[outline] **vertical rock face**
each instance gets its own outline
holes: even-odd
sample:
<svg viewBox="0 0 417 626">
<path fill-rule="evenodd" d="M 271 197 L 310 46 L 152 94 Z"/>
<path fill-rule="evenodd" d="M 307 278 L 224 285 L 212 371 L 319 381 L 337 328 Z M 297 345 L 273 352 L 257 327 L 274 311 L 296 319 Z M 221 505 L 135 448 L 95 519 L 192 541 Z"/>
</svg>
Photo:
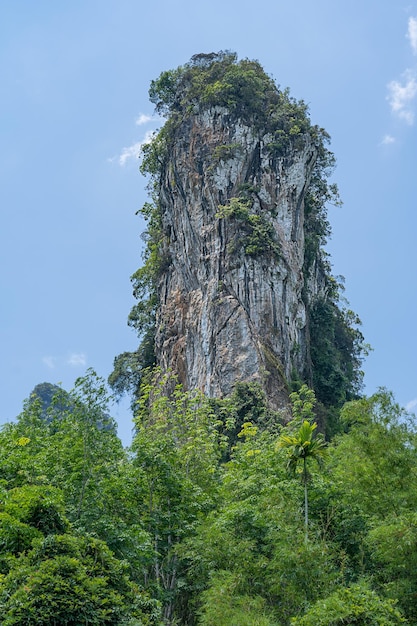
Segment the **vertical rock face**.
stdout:
<svg viewBox="0 0 417 626">
<path fill-rule="evenodd" d="M 137 330 L 141 341 L 136 352 L 125 352 L 116 357 L 109 381 L 115 393 L 131 392 L 135 400 L 140 399 L 154 365 L 176 374 L 185 389 L 198 389 L 213 397 L 227 396 L 238 382 L 259 382 L 272 408 L 287 406 L 290 383 L 311 385 L 322 407 L 338 407 L 359 394 L 362 378 L 363 336 L 356 327 L 361 321 L 350 311 L 340 307 L 340 285 L 332 276 L 323 247 L 330 232 L 326 204 L 339 202 L 337 187 L 328 181 L 335 158 L 326 147 L 329 137 L 323 129 L 311 124 L 306 103 L 290 98 L 288 90 L 281 91 L 257 61 L 240 60 L 230 51 L 196 55 L 185 65 L 162 73 L 150 86 L 150 100 L 167 121 L 143 149 L 141 172 L 149 177 L 150 200 L 141 211 L 148 225 L 145 235 L 144 263 L 132 277 L 134 295 L 137 301 L 130 314 L 128 323 Z"/>
<path fill-rule="evenodd" d="M 173 369 L 186 388 L 199 388 L 211 397 L 228 395 L 237 381 L 259 381 L 265 390 L 272 407 L 282 407 L 288 400 L 287 382 L 295 372 L 305 378 L 309 377 L 310 362 L 304 274 L 304 199 L 318 152 L 307 133 L 297 138 L 283 156 L 275 156 L 271 148 L 272 137 L 239 119 L 231 118 L 226 108 L 215 106 L 200 109 L 196 106 L 192 114 L 185 117 L 175 130 L 175 136 L 159 180 L 159 198 L 166 264 L 160 279 L 155 345 L 156 360 L 163 370 Z M 320 292 L 320 271 L 316 277 L 309 276 L 308 299 Z"/>
</svg>

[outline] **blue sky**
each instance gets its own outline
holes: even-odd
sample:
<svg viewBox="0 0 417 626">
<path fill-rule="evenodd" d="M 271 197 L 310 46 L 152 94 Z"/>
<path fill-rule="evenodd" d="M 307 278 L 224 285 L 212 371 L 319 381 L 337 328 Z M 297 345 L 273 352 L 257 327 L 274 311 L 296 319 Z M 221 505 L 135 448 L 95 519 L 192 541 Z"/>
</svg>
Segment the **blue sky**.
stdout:
<svg viewBox="0 0 417 626">
<path fill-rule="evenodd" d="M 374 349 L 364 365 L 367 394 L 385 385 L 403 406 L 417 407 L 417 246 L 416 177 L 417 134 L 417 3 L 398 0 L 368 0 L 362 3 L 328 0 L 201 1 L 76 0 L 59 2 L 18 0 L 0 3 L 0 197 L 1 217 L 0 240 L 0 376 L 1 384 L 0 423 L 13 419 L 21 410 L 23 401 L 37 383 L 48 381 L 71 388 L 76 378 L 92 366 L 105 379 L 111 371 L 114 356 L 137 346 L 135 334 L 125 323 L 133 302 L 129 277 L 140 264 L 142 221 L 134 214 L 146 199 L 146 182 L 138 172 L 138 147 L 158 124 L 148 99 L 149 82 L 163 71 L 185 63 L 195 53 L 231 49 L 241 57 L 257 59 L 279 84 L 310 105 L 311 119 L 330 133 L 338 165 L 334 175 L 345 206 L 328 210 L 334 234 L 329 244 L 334 273 L 346 276 L 346 297 L 363 322 L 363 333 Z M 122 439 L 128 444 L 132 421 L 125 402 L 114 409 Z"/>
</svg>

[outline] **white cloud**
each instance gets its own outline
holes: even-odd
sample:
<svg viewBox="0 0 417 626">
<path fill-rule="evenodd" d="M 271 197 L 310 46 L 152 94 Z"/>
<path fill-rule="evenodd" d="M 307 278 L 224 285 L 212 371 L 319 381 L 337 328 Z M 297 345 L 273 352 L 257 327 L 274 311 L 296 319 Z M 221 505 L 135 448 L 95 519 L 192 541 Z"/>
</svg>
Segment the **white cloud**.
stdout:
<svg viewBox="0 0 417 626">
<path fill-rule="evenodd" d="M 151 122 L 159 122 L 159 123 L 164 119 L 159 116 L 151 116 L 146 114 L 140 113 L 135 122 L 136 125 L 139 126 L 150 123 Z"/>
<path fill-rule="evenodd" d="M 83 366 L 85 366 L 87 361 L 86 356 L 84 353 L 72 353 L 69 357 L 67 361 L 67 364 L 74 367 Z"/>
<path fill-rule="evenodd" d="M 122 167 L 125 166 L 127 161 L 133 158 L 139 158 L 141 148 L 144 142 L 138 142 L 130 146 L 123 148 L 122 153 L 118 156 L 119 163 Z"/>
<path fill-rule="evenodd" d="M 56 358 L 52 356 L 45 356 L 42 358 L 42 362 L 49 368 L 52 369 L 56 368 L 55 367 Z"/>
<path fill-rule="evenodd" d="M 135 121 L 135 124 L 139 126 L 142 125 L 146 124 L 152 121 L 154 121 L 154 118 L 151 116 L 144 114 L 141 113 Z"/>
<path fill-rule="evenodd" d="M 410 17 L 408 21 L 408 31 L 407 36 L 410 41 L 410 43 L 412 50 L 414 54 L 417 54 L 417 18 L 415 17 Z"/>
<path fill-rule="evenodd" d="M 417 407 L 417 398 L 416 398 L 407 403 L 405 409 L 410 412 Z"/>
<path fill-rule="evenodd" d="M 392 136 L 388 134 L 386 134 L 383 138 L 381 142 L 381 145 L 389 145 L 395 143 L 396 139 Z"/>
<path fill-rule="evenodd" d="M 154 134 L 154 131 L 147 131 L 143 140 L 136 143 L 128 147 L 123 148 L 122 152 L 118 158 L 120 166 L 125 166 L 127 161 L 133 158 L 139 158 L 142 146 L 150 142 Z"/>
<path fill-rule="evenodd" d="M 410 125 L 414 123 L 415 114 L 412 107 L 413 102 L 417 94 L 417 82 L 415 72 L 408 70 L 403 75 L 403 82 L 391 81 L 388 85 L 388 94 L 387 99 L 393 113 Z"/>
<path fill-rule="evenodd" d="M 129 160 L 139 158 L 142 146 L 150 142 L 154 136 L 155 130 L 148 130 L 142 140 L 123 148 L 120 155 L 108 158 L 107 161 L 111 163 L 118 161 L 120 166 L 124 167 Z M 146 125 L 151 122 L 159 122 L 163 119 L 158 116 L 152 116 L 141 113 L 134 122 L 138 126 Z"/>
</svg>

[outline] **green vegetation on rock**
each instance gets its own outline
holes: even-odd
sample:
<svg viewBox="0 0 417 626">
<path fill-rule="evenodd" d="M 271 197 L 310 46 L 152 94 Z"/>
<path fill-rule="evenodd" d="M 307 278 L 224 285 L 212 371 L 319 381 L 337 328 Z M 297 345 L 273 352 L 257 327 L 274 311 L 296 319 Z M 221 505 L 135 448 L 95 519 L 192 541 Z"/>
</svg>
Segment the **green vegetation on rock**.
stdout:
<svg viewBox="0 0 417 626">
<path fill-rule="evenodd" d="M 279 257 L 280 249 L 272 226 L 263 215 L 250 212 L 250 201 L 239 198 L 231 198 L 228 205 L 220 205 L 216 217 L 219 219 L 230 219 L 235 220 L 240 224 L 239 235 L 229 245 L 228 251 L 231 255 L 242 246 L 246 255 L 253 257 L 266 256 Z"/>
</svg>

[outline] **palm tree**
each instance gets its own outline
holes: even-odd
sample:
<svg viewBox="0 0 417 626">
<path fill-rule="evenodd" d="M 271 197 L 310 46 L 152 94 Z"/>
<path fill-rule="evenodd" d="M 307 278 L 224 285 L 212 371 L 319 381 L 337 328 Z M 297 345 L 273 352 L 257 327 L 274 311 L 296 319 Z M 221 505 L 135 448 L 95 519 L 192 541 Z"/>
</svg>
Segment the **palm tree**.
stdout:
<svg viewBox="0 0 417 626">
<path fill-rule="evenodd" d="M 321 435 L 313 439 L 313 434 L 317 427 L 317 423 L 311 423 L 305 419 L 298 431 L 292 435 L 282 435 L 279 440 L 278 447 L 288 449 L 289 454 L 288 456 L 287 469 L 294 474 L 300 461 L 302 461 L 303 468 L 302 471 L 302 478 L 304 486 L 304 501 L 305 523 L 306 541 L 308 538 L 308 491 L 307 486 L 308 480 L 307 463 L 307 459 L 311 458 L 320 463 L 321 459 L 325 452 L 326 444 Z"/>
</svg>

